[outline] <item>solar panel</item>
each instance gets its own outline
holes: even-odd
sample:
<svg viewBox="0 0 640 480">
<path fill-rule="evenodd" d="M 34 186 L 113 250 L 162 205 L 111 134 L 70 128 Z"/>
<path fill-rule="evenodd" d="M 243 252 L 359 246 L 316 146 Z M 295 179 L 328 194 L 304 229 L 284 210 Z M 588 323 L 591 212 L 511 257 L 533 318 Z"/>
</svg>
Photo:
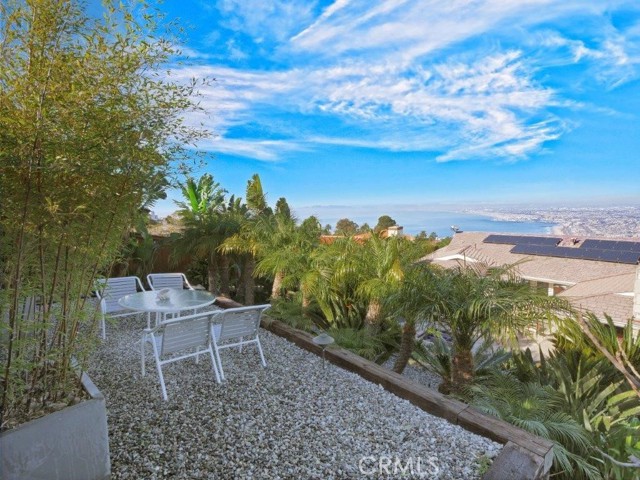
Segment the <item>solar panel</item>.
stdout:
<svg viewBox="0 0 640 480">
<path fill-rule="evenodd" d="M 516 254 L 547 256 L 555 257 L 632 264 L 638 263 L 640 256 L 640 242 L 587 239 L 576 247 L 564 247 L 558 246 L 562 239 L 554 237 L 507 235 L 491 234 L 484 239 L 484 243 L 507 244 L 514 245 L 510 252 Z"/>
<path fill-rule="evenodd" d="M 599 240 L 587 239 L 582 242 L 582 243 L 580 248 L 597 249 L 601 248 L 600 243 L 602 242 Z"/>
<path fill-rule="evenodd" d="M 637 264 L 640 260 L 640 255 L 636 252 L 623 252 L 618 258 L 618 262 L 620 263 L 631 264 Z"/>
<path fill-rule="evenodd" d="M 575 250 L 570 258 L 584 259 L 589 260 L 598 260 L 598 251 L 593 249 L 575 248 L 571 250 Z"/>
<path fill-rule="evenodd" d="M 483 241 L 484 243 L 507 244 L 515 244 L 514 237 L 509 235 L 499 235 L 494 234 L 487 236 Z"/>
<path fill-rule="evenodd" d="M 613 250 L 602 250 L 595 252 L 595 253 L 598 260 L 612 262 L 617 262 L 619 257 L 620 257 L 621 252 Z"/>
<path fill-rule="evenodd" d="M 626 241 L 595 240 L 587 239 L 582 244 L 580 248 L 598 250 L 608 250 L 627 251 L 640 252 L 640 242 Z"/>
<path fill-rule="evenodd" d="M 506 244 L 521 245 L 542 245 L 555 246 L 562 240 L 560 238 L 548 237 L 532 236 L 510 235 L 503 235 L 493 234 L 488 236 L 484 239 L 484 243 Z"/>
<path fill-rule="evenodd" d="M 640 242 L 628 242 L 624 241 L 626 242 L 616 242 L 622 245 L 620 245 L 620 250 L 631 251 L 635 252 L 640 253 Z"/>
<path fill-rule="evenodd" d="M 543 245 L 550 246 L 556 246 L 561 240 L 560 238 L 540 237 L 523 237 L 518 238 L 517 244 Z"/>
<path fill-rule="evenodd" d="M 518 244 L 513 247 L 510 252 L 516 254 L 533 255 L 585 260 L 632 264 L 636 264 L 640 257 L 640 253 L 628 251 L 624 252 L 612 250 L 603 250 L 566 247 L 561 247 L 542 245 Z"/>
<path fill-rule="evenodd" d="M 525 254 L 542 255 L 552 255 L 556 247 L 554 246 L 552 247 L 545 245 L 521 244 L 517 244 L 511 249 L 511 253 Z"/>
<path fill-rule="evenodd" d="M 617 241 L 615 246 L 614 248 L 615 250 L 626 251 L 631 251 L 640 252 L 640 242 L 621 241 Z"/>
</svg>

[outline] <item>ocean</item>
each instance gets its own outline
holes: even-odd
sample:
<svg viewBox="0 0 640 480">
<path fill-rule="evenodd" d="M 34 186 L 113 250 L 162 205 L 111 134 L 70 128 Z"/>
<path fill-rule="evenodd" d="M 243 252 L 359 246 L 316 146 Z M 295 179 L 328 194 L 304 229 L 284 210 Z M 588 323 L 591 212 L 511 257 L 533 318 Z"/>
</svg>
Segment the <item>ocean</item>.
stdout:
<svg viewBox="0 0 640 480">
<path fill-rule="evenodd" d="M 555 224 L 543 222 L 531 222 L 495 220 L 487 216 L 450 212 L 424 212 L 419 216 L 414 214 L 402 218 L 392 216 L 398 224 L 403 226 L 405 233 L 414 235 L 423 230 L 429 234 L 434 231 L 440 238 L 452 235 L 451 225 L 455 225 L 462 231 L 474 231 L 504 233 L 539 234 L 551 234 Z"/>
<path fill-rule="evenodd" d="M 415 235 L 424 230 L 428 234 L 435 232 L 440 238 L 452 235 L 451 225 L 455 225 L 462 231 L 474 231 L 504 233 L 540 234 L 551 234 L 554 224 L 543 222 L 516 222 L 500 220 L 495 220 L 488 216 L 455 212 L 407 211 L 394 211 L 388 208 L 384 213 L 389 215 L 402 227 L 405 234 Z M 344 216 L 335 217 L 336 211 L 326 215 L 327 212 L 314 212 L 318 217 L 322 225 L 330 224 L 334 229 L 338 219 L 347 217 L 360 225 L 366 222 L 371 228 L 376 225 L 378 216 L 382 215 L 383 213 L 373 215 L 344 211 Z"/>
</svg>

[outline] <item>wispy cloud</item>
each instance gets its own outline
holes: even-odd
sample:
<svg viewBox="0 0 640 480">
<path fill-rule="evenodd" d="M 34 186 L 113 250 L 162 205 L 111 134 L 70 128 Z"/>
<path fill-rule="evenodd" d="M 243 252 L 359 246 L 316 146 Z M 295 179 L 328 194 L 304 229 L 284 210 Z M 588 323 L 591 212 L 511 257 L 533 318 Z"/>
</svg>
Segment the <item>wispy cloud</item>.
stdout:
<svg viewBox="0 0 640 480">
<path fill-rule="evenodd" d="M 376 2 L 361 0 L 337 0 L 319 13 L 317 2 L 270 0 L 222 0 L 217 3 L 224 26 L 250 36 L 256 45 L 272 43 L 266 55 L 291 54 L 278 68 L 233 69 L 221 63 L 180 69 L 179 76 L 214 76 L 218 82 L 202 90 L 202 105 L 211 112 L 211 118 L 198 118 L 220 135 L 203 148 L 270 161 L 321 145 L 338 145 L 400 151 L 433 151 L 438 161 L 496 158 L 513 162 L 537 152 L 568 129 L 568 124 L 550 109 L 567 108 L 578 104 L 544 83 L 544 68 L 555 65 L 587 65 L 594 79 L 612 89 L 637 77 L 640 63 L 640 28 L 637 23 L 617 30 L 601 13 L 620 2 L 597 2 L 542 0 L 427 1 L 391 0 Z M 336 128 L 320 135 L 298 124 L 295 128 L 282 128 L 272 117 L 284 114 L 352 126 L 356 134 L 348 135 Z M 549 27 L 553 20 L 567 18 L 573 14 L 598 19 L 599 31 L 589 40 Z M 236 60 L 252 54 L 230 39 L 226 48 Z M 241 130 L 249 125 L 252 133 L 242 140 Z M 212 60 L 195 52 L 196 59 Z"/>
<path fill-rule="evenodd" d="M 309 150 L 306 146 L 290 141 L 269 140 L 241 139 L 216 137 L 205 141 L 200 146 L 201 148 L 219 153 L 222 153 L 251 158 L 259 160 L 272 162 L 277 161 L 287 153 L 295 151 L 297 152 Z"/>
<path fill-rule="evenodd" d="M 535 113 L 552 102 L 553 92 L 538 85 L 529 78 L 519 52 L 512 51 L 485 58 L 469 66 L 454 59 L 426 68 L 400 70 L 394 67 L 379 66 L 374 68 L 361 64 L 323 69 L 295 70 L 280 72 L 243 71 L 225 68 L 205 67 L 181 73 L 190 76 L 209 75 L 218 78 L 214 85 L 202 91 L 203 106 L 225 120 L 211 125 L 223 130 L 250 121 L 260 123 L 268 130 L 273 106 L 291 113 L 311 115 L 320 114 L 342 118 L 359 124 L 363 139 L 333 138 L 330 144 L 361 145 L 397 151 L 451 149 L 450 154 L 441 156 L 439 160 L 466 159 L 472 154 L 485 159 L 483 151 L 498 156 L 524 156 L 539 148 L 541 144 L 558 134 L 558 128 L 550 123 L 526 125 L 527 115 Z M 308 136 L 301 130 L 299 136 L 281 140 L 311 146 L 314 142 L 325 143 L 320 137 Z M 262 151 L 260 158 L 272 159 Z M 271 144 L 264 144 L 261 148 L 268 149 Z"/>
<path fill-rule="evenodd" d="M 563 36 L 558 31 L 548 31 L 540 32 L 537 36 L 538 45 L 542 45 L 558 54 L 547 56 L 552 64 L 585 64 L 590 72 L 585 77 L 583 81 L 595 80 L 599 83 L 611 89 L 633 80 L 640 78 L 640 35 L 635 33 L 635 29 L 631 29 L 625 32 L 619 32 L 609 25 L 597 38 L 591 39 L 589 45 L 585 40 Z M 562 51 L 567 52 L 563 56 Z"/>
<path fill-rule="evenodd" d="M 224 18 L 223 25 L 232 30 L 243 32 L 251 36 L 257 44 L 267 41 L 274 41 L 281 42 L 299 30 L 301 25 L 305 25 L 312 21 L 317 1 L 307 0 L 219 0 L 216 5 L 218 9 Z"/>
</svg>

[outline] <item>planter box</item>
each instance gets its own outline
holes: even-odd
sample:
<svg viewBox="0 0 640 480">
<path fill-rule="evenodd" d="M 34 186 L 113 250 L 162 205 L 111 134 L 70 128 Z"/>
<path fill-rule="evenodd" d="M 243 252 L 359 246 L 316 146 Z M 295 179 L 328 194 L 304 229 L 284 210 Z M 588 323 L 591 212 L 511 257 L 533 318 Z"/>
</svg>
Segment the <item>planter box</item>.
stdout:
<svg viewBox="0 0 640 480">
<path fill-rule="evenodd" d="M 94 480 L 110 478 L 110 463 L 105 399 L 86 374 L 82 374 L 81 382 L 91 399 L 26 423 L 0 435 L 0 477 L 4 480 L 32 479 L 53 480 Z"/>
</svg>

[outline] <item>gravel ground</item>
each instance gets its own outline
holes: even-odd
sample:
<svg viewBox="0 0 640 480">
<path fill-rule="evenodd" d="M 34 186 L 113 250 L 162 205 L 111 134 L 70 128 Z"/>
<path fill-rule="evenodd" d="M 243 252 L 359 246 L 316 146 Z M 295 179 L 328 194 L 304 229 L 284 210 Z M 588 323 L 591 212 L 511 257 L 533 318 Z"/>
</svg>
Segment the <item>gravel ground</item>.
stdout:
<svg viewBox="0 0 640 480">
<path fill-rule="evenodd" d="M 163 366 L 169 399 L 163 402 L 151 349 L 147 347 L 147 376 L 141 377 L 138 341 L 144 321 L 126 317 L 108 328 L 108 338 L 99 348 L 88 372 L 107 400 L 112 472 L 113 479 L 214 479 L 298 479 L 395 478 L 464 479 L 479 478 L 479 457 L 493 458 L 502 449 L 500 445 L 433 416 L 356 375 L 329 364 L 323 370 L 321 359 L 266 331 L 261 331 L 260 336 L 268 366 L 263 369 L 254 348 L 224 350 L 221 355 L 227 379 L 220 385 L 216 383 L 208 357 L 202 357 L 199 365 L 190 359 Z"/>
</svg>

